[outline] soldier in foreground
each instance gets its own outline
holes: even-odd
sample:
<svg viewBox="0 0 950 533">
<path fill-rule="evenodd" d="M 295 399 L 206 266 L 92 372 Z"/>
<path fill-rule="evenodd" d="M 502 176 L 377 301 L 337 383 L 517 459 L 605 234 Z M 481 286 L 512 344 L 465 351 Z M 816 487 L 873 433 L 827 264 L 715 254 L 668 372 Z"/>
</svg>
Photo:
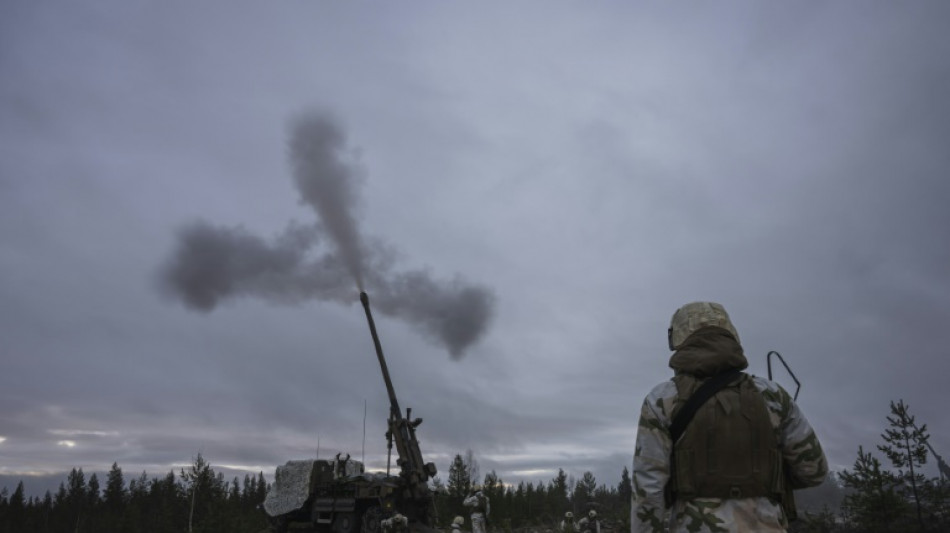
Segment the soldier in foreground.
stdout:
<svg viewBox="0 0 950 533">
<path fill-rule="evenodd" d="M 472 533 L 486 533 L 486 524 L 490 511 L 490 503 L 489 499 L 482 491 L 480 487 L 476 485 L 473 489 L 473 492 L 463 501 L 463 505 L 472 509 L 471 513 Z"/>
<path fill-rule="evenodd" d="M 675 377 L 653 388 L 642 404 L 633 467 L 634 492 L 631 513 L 631 532 L 665 532 L 677 533 L 718 532 L 785 532 L 795 512 L 792 490 L 820 485 L 828 471 L 826 459 L 814 431 L 788 393 L 776 383 L 740 372 L 748 366 L 737 332 L 721 304 L 695 301 L 680 308 L 673 316 L 668 334 L 670 349 L 674 351 L 669 363 Z"/>
</svg>

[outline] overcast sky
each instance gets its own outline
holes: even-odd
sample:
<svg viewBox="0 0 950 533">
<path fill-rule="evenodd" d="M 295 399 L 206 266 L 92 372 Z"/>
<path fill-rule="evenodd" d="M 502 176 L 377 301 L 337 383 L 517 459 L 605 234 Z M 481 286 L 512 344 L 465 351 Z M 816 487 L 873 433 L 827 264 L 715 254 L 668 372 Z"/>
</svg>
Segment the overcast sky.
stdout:
<svg viewBox="0 0 950 533">
<path fill-rule="evenodd" d="M 615 486 L 632 459 L 640 403 L 654 385 L 670 377 L 665 331 L 674 309 L 692 300 L 718 300 L 732 315 L 755 375 L 766 375 L 766 352 L 779 350 L 802 382 L 799 404 L 815 427 L 834 469 L 852 466 L 859 445 L 875 450 L 892 400 L 903 399 L 929 431 L 936 451 L 950 458 L 947 377 L 950 373 L 950 9 L 946 2 L 647 3 L 603 2 L 104 2 L 3 2 L 0 13 L 0 473 L 6 480 L 83 468 L 163 475 L 201 453 L 216 468 L 272 472 L 283 462 L 344 451 L 363 457 L 372 469 L 385 469 L 386 392 L 346 251 L 307 177 L 326 167 L 346 184 L 337 205 L 367 257 L 368 289 L 399 403 L 426 421 L 418 430 L 423 452 L 445 479 L 452 456 L 472 449 L 483 473 L 494 470 L 506 481 L 550 481 L 560 467 L 577 478 L 591 470 L 599 482 Z M 209 276 L 221 298 L 197 304 L 167 282 L 177 260 L 218 260 L 208 240 L 231 252 L 244 245 L 296 266 L 243 284 Z M 306 284 L 317 264 L 336 275 Z M 460 310 L 461 330 L 439 319 Z M 792 379 L 776 371 L 776 380 L 794 390 Z M 307 134 L 306 123 L 330 132 Z"/>
</svg>

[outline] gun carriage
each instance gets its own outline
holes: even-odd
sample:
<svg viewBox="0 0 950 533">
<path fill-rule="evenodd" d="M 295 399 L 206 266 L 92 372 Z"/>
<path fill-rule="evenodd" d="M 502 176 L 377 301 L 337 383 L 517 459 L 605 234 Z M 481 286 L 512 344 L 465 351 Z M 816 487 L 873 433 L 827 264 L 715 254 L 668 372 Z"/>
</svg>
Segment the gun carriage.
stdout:
<svg viewBox="0 0 950 533">
<path fill-rule="evenodd" d="M 382 521 L 398 513 L 408 518 L 408 528 L 413 531 L 427 531 L 435 521 L 433 500 L 427 481 L 438 473 L 433 463 L 424 463 L 415 430 L 422 422 L 421 418 L 411 419 L 411 408 L 403 415 L 398 403 L 371 312 L 367 293 L 361 292 L 360 297 L 368 322 L 390 401 L 390 412 L 386 437 L 390 457 L 394 441 L 397 449 L 398 475 L 390 475 L 388 463 L 386 473 L 368 473 L 361 462 L 350 459 L 350 455 L 338 454 L 335 459 L 290 461 L 276 469 L 275 480 L 267 494 L 263 506 L 275 532 L 306 531 L 322 533 L 376 533 L 380 531 Z"/>
</svg>

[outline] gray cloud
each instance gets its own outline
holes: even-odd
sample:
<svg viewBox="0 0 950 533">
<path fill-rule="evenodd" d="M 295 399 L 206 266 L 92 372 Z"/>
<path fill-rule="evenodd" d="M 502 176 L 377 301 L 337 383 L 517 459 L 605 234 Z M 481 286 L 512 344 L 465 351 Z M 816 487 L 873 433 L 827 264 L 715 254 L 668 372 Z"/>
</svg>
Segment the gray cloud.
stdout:
<svg viewBox="0 0 950 533">
<path fill-rule="evenodd" d="M 420 430 L 424 453 L 445 472 L 453 454 L 470 449 L 508 481 L 550 479 L 559 466 L 579 477 L 587 467 L 604 483 L 616 483 L 632 452 L 638 405 L 651 386 L 668 378 L 665 324 L 678 305 L 698 299 L 721 300 L 736 321 L 754 373 L 765 374 L 765 352 L 779 349 L 804 383 L 800 400 L 835 465 L 851 465 L 858 445 L 874 449 L 891 399 L 903 398 L 930 429 L 937 452 L 950 453 L 950 426 L 942 393 L 950 364 L 939 348 L 950 344 L 947 227 L 950 51 L 944 3 L 708 6 L 536 3 L 364 8 L 340 4 L 209 6 L 184 13 L 174 5 L 109 2 L 52 7 L 36 3 L 4 4 L 0 21 L 0 297 L 0 475 L 85 468 L 105 472 L 115 459 L 129 474 L 146 469 L 157 476 L 201 450 L 212 463 L 267 466 L 323 451 L 360 449 L 364 400 L 368 403 L 367 461 L 383 466 L 387 401 L 357 298 L 359 286 L 369 292 L 400 402 L 427 420 Z M 159 265 L 165 290 L 195 314 L 158 299 L 150 280 Z M 50 430 L 74 431 L 75 446 L 67 449 Z M 327 106 L 327 112 L 296 114 L 314 104 Z"/>
</svg>

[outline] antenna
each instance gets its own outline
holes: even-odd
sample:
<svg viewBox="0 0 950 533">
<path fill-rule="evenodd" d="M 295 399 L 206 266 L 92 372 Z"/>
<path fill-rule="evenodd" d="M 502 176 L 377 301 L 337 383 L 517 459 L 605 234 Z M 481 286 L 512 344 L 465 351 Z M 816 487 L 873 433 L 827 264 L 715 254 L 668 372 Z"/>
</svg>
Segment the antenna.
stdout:
<svg viewBox="0 0 950 533">
<path fill-rule="evenodd" d="M 366 399 L 364 397 L 364 406 L 363 429 L 362 453 L 361 461 L 362 461 L 365 468 L 365 449 L 366 427 L 367 405 Z"/>
<path fill-rule="evenodd" d="M 768 379 L 772 381 L 772 373 L 771 358 L 773 354 L 778 357 L 778 358 L 796 384 L 796 390 L 793 399 L 797 401 L 797 398 L 800 390 L 801 384 L 786 362 L 779 352 L 775 351 L 769 351 L 767 356 Z"/>
</svg>

